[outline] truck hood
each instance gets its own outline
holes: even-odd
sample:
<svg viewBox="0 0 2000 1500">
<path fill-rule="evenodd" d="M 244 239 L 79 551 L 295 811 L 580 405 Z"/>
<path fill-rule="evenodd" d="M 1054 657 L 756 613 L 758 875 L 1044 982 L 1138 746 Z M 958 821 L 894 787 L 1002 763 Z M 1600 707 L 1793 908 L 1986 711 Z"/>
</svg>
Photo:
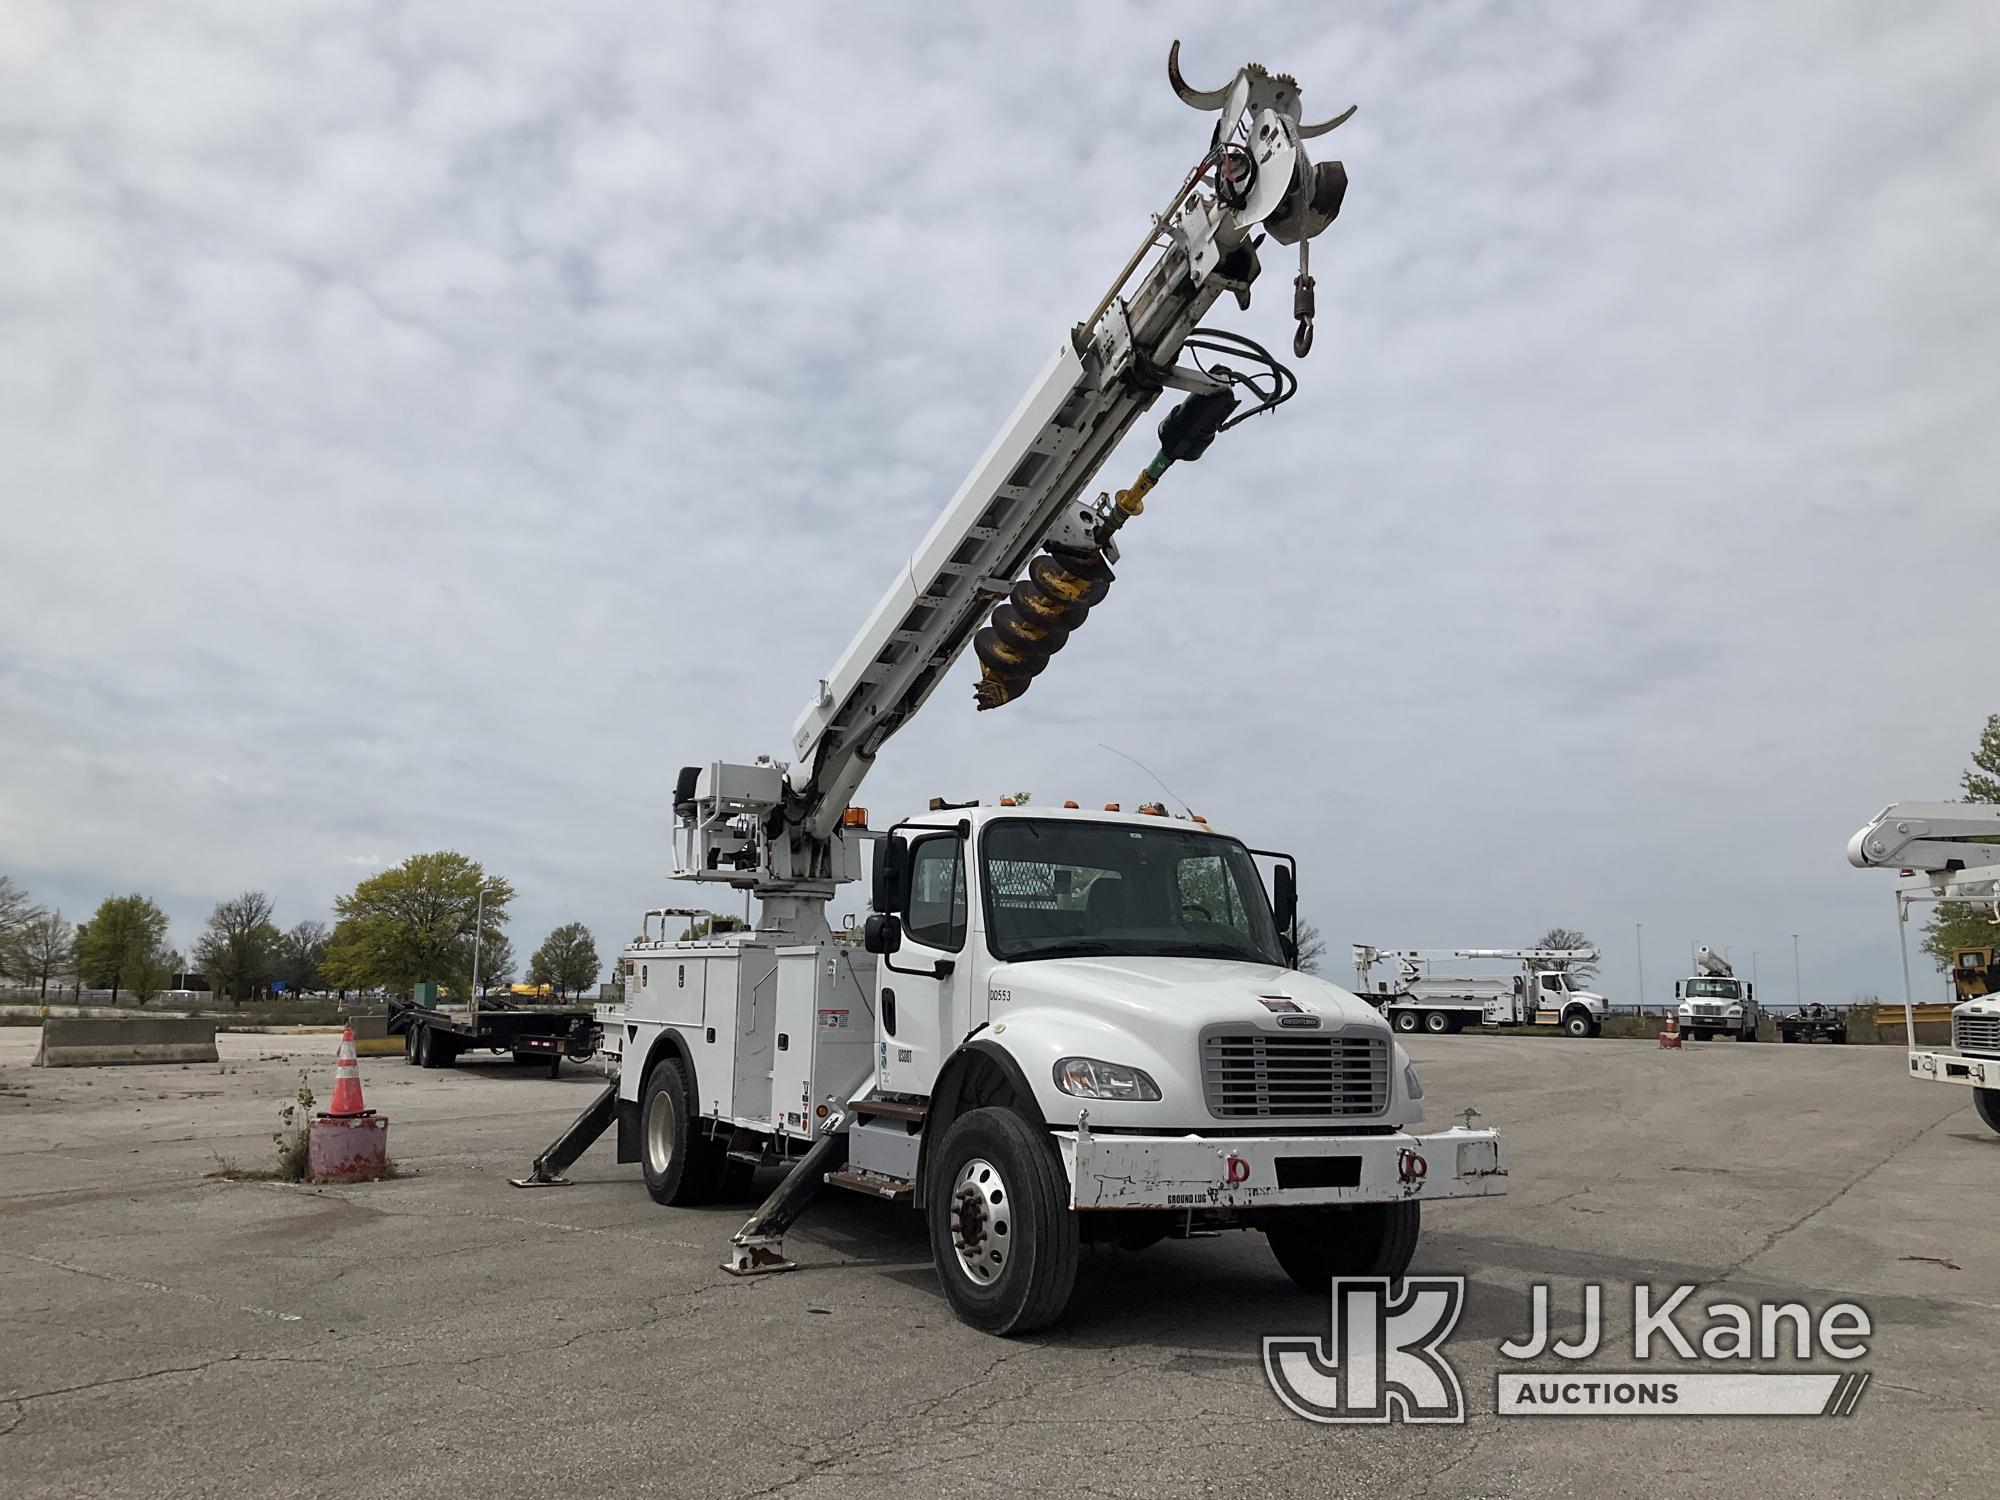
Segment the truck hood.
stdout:
<svg viewBox="0 0 2000 1500">
<path fill-rule="evenodd" d="M 1284 967 L 1236 960 L 1174 956 L 1109 956 L 1043 959 L 1002 965 L 991 971 L 989 992 L 1006 991 L 1016 1003 L 1029 999 L 1104 1018 L 1115 1025 L 1130 1020 L 1168 1016 L 1187 1024 L 1239 1021 L 1273 1031 L 1291 1029 L 1281 1025 L 1281 1016 L 1317 1016 L 1324 1031 L 1357 1024 L 1387 1028 L 1376 1009 L 1350 992 L 1320 977 Z"/>
</svg>

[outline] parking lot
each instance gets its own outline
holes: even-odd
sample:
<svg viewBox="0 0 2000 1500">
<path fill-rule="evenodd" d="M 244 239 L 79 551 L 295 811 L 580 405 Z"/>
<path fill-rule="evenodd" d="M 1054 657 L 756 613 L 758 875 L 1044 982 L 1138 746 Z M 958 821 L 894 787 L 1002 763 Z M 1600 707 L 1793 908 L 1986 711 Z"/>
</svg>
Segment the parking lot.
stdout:
<svg viewBox="0 0 2000 1500">
<path fill-rule="evenodd" d="M 1436 1129 L 1469 1105 L 1513 1141 L 1509 1196 L 1434 1208 L 1412 1273 L 1468 1276 L 1468 1308 L 1449 1347 L 1472 1413 L 1466 1427 L 1320 1427 L 1291 1416 L 1274 1398 L 1259 1364 L 1263 1334 L 1325 1330 L 1328 1308 L 1294 1291 L 1254 1234 L 1089 1259 L 1070 1317 L 1047 1337 L 999 1342 L 954 1323 L 935 1287 L 917 1216 L 841 1194 L 823 1197 L 789 1242 L 800 1272 L 744 1282 L 720 1273 L 724 1243 L 748 1209 L 661 1210 L 600 1142 L 562 1190 L 518 1191 L 507 1184 L 591 1097 L 598 1075 L 571 1067 L 559 1081 L 497 1065 L 424 1073 L 387 1058 L 363 1059 L 369 1104 L 389 1115 L 398 1179 L 336 1190 L 236 1179 L 228 1171 L 269 1165 L 278 1112 L 306 1066 L 322 1096 L 331 1077 L 332 1038 L 224 1035 L 221 1066 L 29 1070 L 34 1030 L 0 1030 L 0 1453 L 10 1494 L 427 1495 L 1051 1493 L 1112 1496 L 1732 1493 L 1953 1495 L 1994 1492 L 1992 1350 L 2000 1340 L 2000 1139 L 1980 1126 L 1963 1091 L 1905 1082 L 1897 1049 L 1692 1045 L 1676 1056 L 1641 1042 L 1472 1036 L 1414 1041 Z M 1700 1281 L 1716 1298 L 1862 1302 L 1875 1319 L 1866 1398 L 1847 1419 L 1497 1419 L 1498 1342 L 1526 1332 L 1530 1285 L 1551 1282 L 1560 1320 L 1574 1328 L 1579 1284 Z"/>
</svg>

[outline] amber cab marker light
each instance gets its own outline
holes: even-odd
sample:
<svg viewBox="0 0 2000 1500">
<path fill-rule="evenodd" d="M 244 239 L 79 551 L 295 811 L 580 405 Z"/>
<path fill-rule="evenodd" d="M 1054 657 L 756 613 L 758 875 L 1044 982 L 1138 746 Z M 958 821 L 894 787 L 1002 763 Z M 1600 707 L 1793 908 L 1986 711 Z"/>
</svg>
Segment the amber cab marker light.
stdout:
<svg viewBox="0 0 2000 1500">
<path fill-rule="evenodd" d="M 1108 812 L 1117 812 L 1121 811 L 1121 804 L 1114 802 L 1109 802 L 1104 805 L 1104 810 Z"/>
<path fill-rule="evenodd" d="M 861 807 L 850 806 L 843 811 L 841 820 L 842 826 L 866 828 L 868 822 L 868 810 Z"/>
</svg>

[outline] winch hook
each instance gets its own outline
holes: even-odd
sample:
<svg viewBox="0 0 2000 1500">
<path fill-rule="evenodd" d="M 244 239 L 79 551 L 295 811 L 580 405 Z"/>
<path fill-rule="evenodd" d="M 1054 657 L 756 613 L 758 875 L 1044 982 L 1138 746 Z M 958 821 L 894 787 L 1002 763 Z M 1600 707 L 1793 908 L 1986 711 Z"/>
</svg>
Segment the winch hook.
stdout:
<svg viewBox="0 0 2000 1500">
<path fill-rule="evenodd" d="M 1313 344 L 1315 308 L 1315 281 L 1309 272 L 1309 240 L 1300 240 L 1300 269 L 1295 279 L 1294 316 L 1298 320 L 1293 343 L 1294 354 L 1301 359 L 1308 355 Z"/>
</svg>

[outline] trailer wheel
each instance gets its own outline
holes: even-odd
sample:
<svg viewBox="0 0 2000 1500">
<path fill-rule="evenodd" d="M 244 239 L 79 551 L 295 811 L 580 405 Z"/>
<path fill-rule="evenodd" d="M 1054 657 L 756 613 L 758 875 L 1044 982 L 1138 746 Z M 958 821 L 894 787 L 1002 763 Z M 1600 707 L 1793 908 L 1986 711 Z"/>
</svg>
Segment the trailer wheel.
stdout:
<svg viewBox="0 0 2000 1500">
<path fill-rule="evenodd" d="M 413 1024 L 405 1028 L 404 1037 L 405 1041 L 404 1052 L 406 1064 L 413 1067 L 420 1065 L 418 1049 L 417 1027 Z"/>
<path fill-rule="evenodd" d="M 1974 1105 L 1979 1118 L 1992 1130 L 2000 1133 L 2000 1089 L 1973 1089 Z"/>
<path fill-rule="evenodd" d="M 1416 1200 L 1333 1209 L 1298 1209 L 1280 1212 L 1263 1227 L 1278 1264 L 1301 1289 L 1324 1295 L 1335 1277 L 1380 1276 L 1399 1279 L 1408 1269 L 1421 1233 L 1421 1204 Z"/>
<path fill-rule="evenodd" d="M 715 1142 L 701 1134 L 692 1107 L 686 1078 L 678 1058 L 668 1057 L 655 1064 L 642 1087 L 640 1106 L 641 1163 L 647 1191 L 656 1202 L 670 1206 L 691 1206 L 711 1200 L 720 1174 L 721 1153 Z"/>
<path fill-rule="evenodd" d="M 1413 1033 L 1419 1029 L 1420 1018 L 1417 1012 L 1408 1010 L 1400 1010 L 1395 1013 L 1393 1020 L 1393 1026 L 1398 1031 L 1406 1033 Z"/>
<path fill-rule="evenodd" d="M 1430 1034 L 1439 1035 L 1448 1034 L 1451 1028 L 1451 1018 L 1443 1011 L 1431 1011 L 1424 1014 L 1423 1021 L 1425 1030 Z"/>
<path fill-rule="evenodd" d="M 415 1047 L 418 1066 L 427 1069 L 433 1069 L 438 1065 L 435 1059 L 433 1035 L 431 1028 L 426 1025 L 415 1028 L 417 1035 Z"/>
<path fill-rule="evenodd" d="M 983 1107 L 966 1112 L 949 1126 L 938 1146 L 927 1207 L 933 1263 L 955 1315 L 973 1327 L 998 1335 L 1024 1334 L 1042 1328 L 1060 1316 L 1072 1296 L 1079 1258 L 1079 1224 L 1069 1208 L 1066 1176 L 1052 1139 L 1009 1108 Z"/>
</svg>

